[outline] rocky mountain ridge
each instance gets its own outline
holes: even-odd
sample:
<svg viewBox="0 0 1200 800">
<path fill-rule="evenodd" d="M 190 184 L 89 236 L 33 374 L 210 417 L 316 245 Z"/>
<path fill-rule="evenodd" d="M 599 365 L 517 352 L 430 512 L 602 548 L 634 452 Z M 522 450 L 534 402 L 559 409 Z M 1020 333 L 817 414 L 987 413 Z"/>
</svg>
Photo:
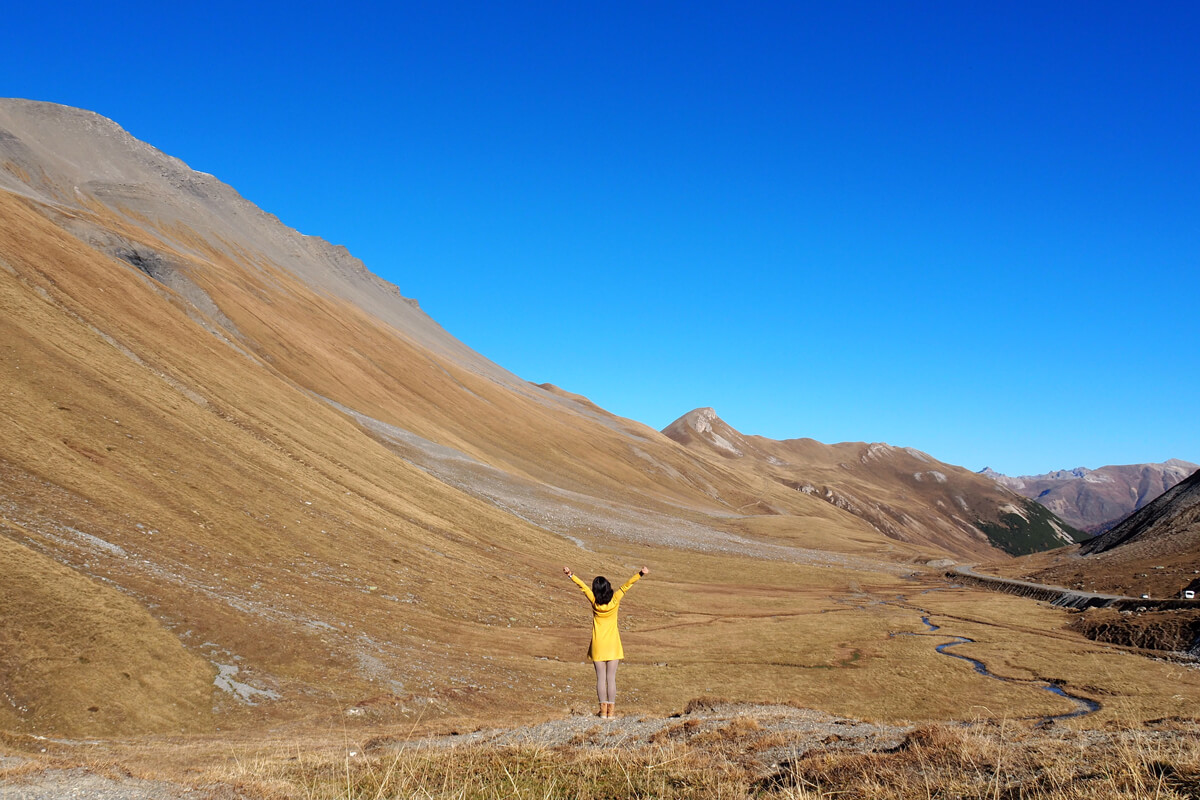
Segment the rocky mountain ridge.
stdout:
<svg viewBox="0 0 1200 800">
<path fill-rule="evenodd" d="M 1045 506 L 1075 527 L 1094 535 L 1107 531 L 1193 473 L 1200 465 L 1176 459 L 1156 464 L 1110 465 L 1093 470 L 1085 467 L 1056 471 L 1040 475 L 1010 477 L 986 468 L 979 473 Z"/>
<path fill-rule="evenodd" d="M 1152 542 L 1168 537 L 1188 536 L 1196 539 L 1195 546 L 1187 549 L 1200 549 L 1200 468 L 1110 531 L 1086 542 L 1079 548 L 1082 555 L 1100 554 L 1122 548 L 1132 548 L 1140 544 Z"/>
<path fill-rule="evenodd" d="M 1032 559 L 1036 568 L 1031 577 L 1060 585 L 1134 595 L 1149 594 L 1154 597 L 1177 597 L 1180 591 L 1200 580 L 1200 469 L 1129 517 L 1111 530 L 1060 554 L 1048 554 Z"/>
<path fill-rule="evenodd" d="M 824 444 L 811 439 L 775 440 L 742 434 L 723 421 L 712 408 L 697 408 L 665 427 L 662 433 L 685 446 L 720 457 L 759 477 L 823 501 L 858 516 L 880 533 L 902 541 L 916 536 L 954 550 L 986 554 L 993 546 L 1015 555 L 1074 543 L 1083 536 L 1042 507 L 968 470 L 944 463 L 917 449 L 878 443 Z"/>
<path fill-rule="evenodd" d="M 470 364 L 472 368 L 516 387 L 524 383 L 456 341 L 420 310 L 416 301 L 402 296 L 395 286 L 372 273 L 344 247 L 295 231 L 241 196 L 234 188 L 133 137 L 115 122 L 93 112 L 56 104 L 7 98 L 0 101 L 0 187 L 53 209 L 58 223 L 84 241 L 149 273 L 169 274 L 186 296 L 203 297 L 188 282 L 186 258 L 233 260 L 259 275 L 282 268 L 315 290 L 332 293 L 418 340 L 423 346 Z M 112 210 L 132 231 L 97 222 L 86 213 L 100 208 Z"/>
</svg>

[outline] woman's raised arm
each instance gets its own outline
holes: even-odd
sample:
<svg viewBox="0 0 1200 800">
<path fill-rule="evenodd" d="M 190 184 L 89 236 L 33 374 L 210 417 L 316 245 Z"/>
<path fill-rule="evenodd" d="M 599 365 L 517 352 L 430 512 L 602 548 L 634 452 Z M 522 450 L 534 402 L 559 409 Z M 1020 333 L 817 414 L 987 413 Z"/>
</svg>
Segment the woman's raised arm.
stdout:
<svg viewBox="0 0 1200 800">
<path fill-rule="evenodd" d="M 635 583 L 643 576 L 649 573 L 649 569 L 647 567 L 643 566 L 638 573 L 634 574 L 618 591 L 623 594 L 629 590 L 632 586 Z"/>
<path fill-rule="evenodd" d="M 564 573 L 576 584 L 589 600 L 589 602 L 595 602 L 595 599 L 591 589 L 586 583 L 577 577 L 569 567 L 563 566 Z"/>
</svg>

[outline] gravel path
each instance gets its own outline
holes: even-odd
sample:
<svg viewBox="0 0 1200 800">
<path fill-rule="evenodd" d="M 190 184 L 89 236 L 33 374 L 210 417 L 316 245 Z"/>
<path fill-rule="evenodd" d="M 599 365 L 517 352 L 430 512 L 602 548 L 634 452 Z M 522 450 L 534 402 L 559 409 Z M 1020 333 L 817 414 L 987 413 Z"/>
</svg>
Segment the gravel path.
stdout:
<svg viewBox="0 0 1200 800">
<path fill-rule="evenodd" d="M 91 800 L 179 800 L 184 797 L 195 798 L 200 796 L 193 793 L 189 794 L 187 789 L 166 783 L 128 778 L 116 780 L 98 775 L 81 768 L 68 769 L 52 769 L 11 778 L 0 778 L 0 800 L 68 800 L 76 798 Z"/>
<path fill-rule="evenodd" d="M 522 746 L 591 749 L 633 749 L 688 742 L 737 755 L 737 760 L 758 762 L 764 769 L 820 748 L 869 752 L 898 748 L 912 728 L 873 724 L 792 706 L 739 703 L 720 703 L 664 718 L 633 715 L 608 721 L 591 716 L 575 716 L 520 728 L 483 730 L 470 733 L 406 741 L 378 741 L 368 747 L 368 753 L 458 747 L 482 746 L 499 747 Z"/>
</svg>

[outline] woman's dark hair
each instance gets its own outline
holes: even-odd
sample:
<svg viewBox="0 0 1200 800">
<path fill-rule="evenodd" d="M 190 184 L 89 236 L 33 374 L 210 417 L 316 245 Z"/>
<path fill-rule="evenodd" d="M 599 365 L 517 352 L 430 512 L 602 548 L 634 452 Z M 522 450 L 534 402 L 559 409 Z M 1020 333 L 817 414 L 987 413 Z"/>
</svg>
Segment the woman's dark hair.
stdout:
<svg viewBox="0 0 1200 800">
<path fill-rule="evenodd" d="M 611 601 L 614 593 L 610 583 L 604 576 L 596 576 L 592 583 L 592 591 L 597 605 L 603 605 Z"/>
</svg>

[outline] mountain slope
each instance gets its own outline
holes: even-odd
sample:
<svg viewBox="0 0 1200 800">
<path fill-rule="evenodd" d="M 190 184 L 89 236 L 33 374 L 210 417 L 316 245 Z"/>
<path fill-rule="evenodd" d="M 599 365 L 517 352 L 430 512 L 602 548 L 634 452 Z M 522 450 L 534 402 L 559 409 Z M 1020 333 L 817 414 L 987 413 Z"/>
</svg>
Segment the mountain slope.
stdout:
<svg viewBox="0 0 1200 800">
<path fill-rule="evenodd" d="M 881 444 L 847 443 L 828 445 L 809 439 L 779 441 L 741 434 L 718 417 L 711 407 L 690 412 L 663 429 L 666 435 L 690 448 L 721 458 L 762 479 L 820 499 L 858 516 L 882 534 L 899 540 L 944 548 L 950 552 L 995 559 L 998 549 L 1014 555 L 1073 543 L 1079 534 L 1043 508 L 969 471 L 943 463 L 920 451 Z"/>
<path fill-rule="evenodd" d="M 484 704 L 533 715 L 562 700 L 567 654 L 583 654 L 574 588 L 548 580 L 573 560 L 612 576 L 652 561 L 674 577 L 638 587 L 655 600 L 635 619 L 642 628 L 662 631 L 674 668 L 654 682 L 661 697 L 676 699 L 703 678 L 759 697 L 777 691 L 779 673 L 747 671 L 735 658 L 713 664 L 696 645 L 717 628 L 694 614 L 696 594 L 740 582 L 773 600 L 772 612 L 797 608 L 796 585 L 831 596 L 863 583 L 891 587 L 918 562 L 953 555 L 1003 557 L 978 534 L 922 512 L 888 469 L 855 471 L 856 483 L 836 483 L 840 505 L 712 451 L 688 446 L 555 387 L 532 385 L 472 352 L 342 249 L 290 229 L 213 177 L 196 173 L 93 113 L 48 104 L 0 100 L 0 574 L 15 576 L 0 592 L 0 683 L 19 691 L 20 701 L 0 710 L 3 729 L 35 734 L 100 735 L 222 728 L 320 718 L 336 727 L 361 714 L 379 720 L 468 713 Z M 761 621 L 734 608 L 719 642 L 736 651 L 731 629 L 755 641 Z M 804 609 L 772 620 L 772 635 L 793 642 L 811 615 Z M 102 636 L 94 614 L 75 613 L 80 606 L 105 608 Z"/>
<path fill-rule="evenodd" d="M 96 253 L 120 261 L 214 337 L 303 389 L 518 475 L 586 491 L 602 490 L 659 507 L 664 496 L 703 507 L 740 499 L 733 477 L 672 448 L 657 432 L 526 382 L 469 350 L 342 249 L 294 232 L 245 201 L 229 187 L 136 140 L 113 123 L 91 113 L 47 104 L 8 100 L 0 109 L 0 129 L 8 131 L 0 146 L 0 182 L 37 201 L 37 209 Z"/>
<path fill-rule="evenodd" d="M 1033 476 L 1008 477 L 985 468 L 981 473 L 1024 496 L 1036 500 L 1072 525 L 1088 533 L 1097 534 L 1108 530 L 1194 472 L 1200 465 L 1175 459 L 1158 464 L 1111 465 L 1092 470 L 1082 467 Z"/>
<path fill-rule="evenodd" d="M 207 332 L 116 260 L 98 258 L 11 196 L 0 199 L 5 235 L 0 241 L 0 296 L 3 382 L 0 473 L 3 480 L 3 533 L 22 548 L 51 556 L 94 583 L 120 587 L 209 665 L 208 693 L 222 665 L 241 668 L 241 684 L 286 697 L 368 696 L 379 681 L 420 691 L 437 685 L 427 674 L 404 675 L 391 666 L 363 672 L 361 663 L 436 665 L 436 652 L 414 659 L 413 642 L 383 634 L 399 607 L 421 651 L 447 639 L 469 618 L 474 594 L 430 579 L 447 561 L 491 575 L 499 546 L 510 555 L 499 561 L 564 557 L 571 547 L 448 487 L 391 454 L 344 415 Z M 84 649 L 95 635 L 88 619 L 67 616 L 56 633 L 68 648 Z M 167 684 L 157 702 L 195 691 L 188 672 L 171 668 L 156 677 Z M 102 696 L 114 693 L 112 673 L 98 660 L 78 676 Z M 108 620 L 130 648 L 144 619 L 126 607 Z M 30 730 L 54 730 L 69 710 L 27 707 Z M 235 716 L 255 710 L 217 692 L 213 702 Z M 127 714 L 108 720 L 107 732 L 146 729 Z M 4 573 L 31 562 L 21 551 L 8 549 Z M 540 606 L 531 587 L 513 586 L 514 601 Z M 67 580 L 60 572 L 40 570 L 40 581 L 57 586 Z M 21 638 L 6 600 L 5 630 Z M 396 605 L 415 595 L 423 600 L 419 609 Z M 212 726 L 208 716 L 188 721 L 189 726 Z"/>
<path fill-rule="evenodd" d="M 532 385 L 471 352 L 341 249 L 292 231 L 213 178 L 196 173 L 90 112 L 24 101 L 0 101 L 0 467 L 0 574 L 15 576 L 0 595 L 0 683 L 18 690 L 21 701 L 0 711 L 4 729 L 42 734 L 96 735 L 224 727 L 269 719 L 298 719 L 358 704 L 381 716 L 462 713 L 481 697 L 529 711 L 560 695 L 564 665 L 545 654 L 580 653 L 571 587 L 545 584 L 562 564 L 584 559 L 596 570 L 620 575 L 645 560 L 671 563 L 698 581 L 729 581 L 747 555 L 762 560 L 754 578 L 789 585 L 801 564 L 821 565 L 820 584 L 850 566 L 876 571 L 884 582 L 896 571 L 877 557 L 903 562 L 941 553 L 890 544 L 853 516 L 813 498 L 789 495 L 783 527 L 736 512 L 760 494 L 750 478 L 561 390 Z M 647 588 L 662 594 L 643 624 L 666 623 L 688 605 L 689 584 Z M 28 606 L 66 609 L 90 596 L 107 609 L 103 641 L 90 614 L 53 614 L 54 626 Z M 71 671 L 45 655 L 87 654 Z"/>
</svg>

